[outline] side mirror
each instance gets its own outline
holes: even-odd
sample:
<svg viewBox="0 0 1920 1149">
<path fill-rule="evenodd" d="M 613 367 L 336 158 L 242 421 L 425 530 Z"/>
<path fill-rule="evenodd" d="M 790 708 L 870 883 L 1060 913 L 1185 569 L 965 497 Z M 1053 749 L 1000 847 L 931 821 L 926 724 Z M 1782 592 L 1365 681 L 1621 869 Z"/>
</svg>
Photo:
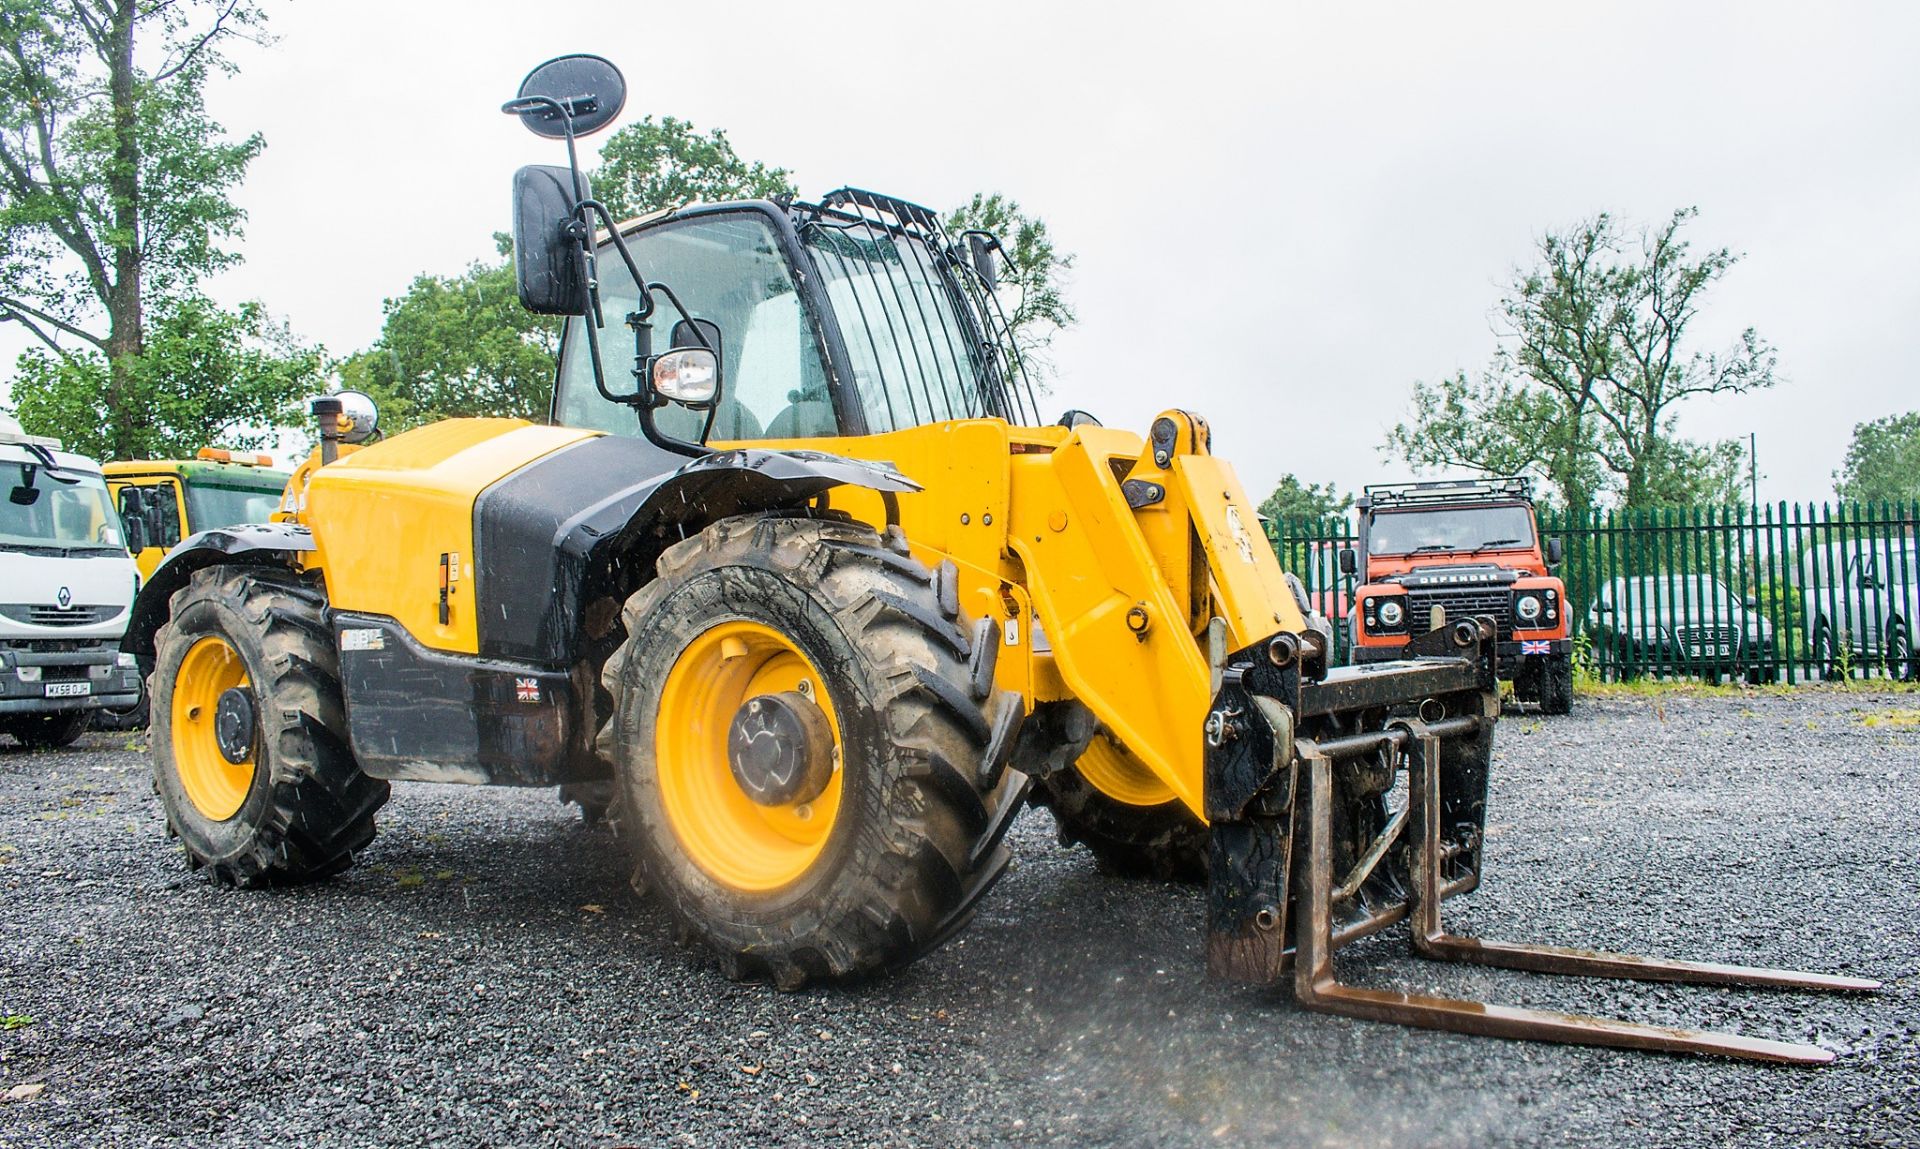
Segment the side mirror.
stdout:
<svg viewBox="0 0 1920 1149">
<path fill-rule="evenodd" d="M 1358 569 L 1358 557 L 1355 548 L 1341 548 L 1338 554 L 1338 566 L 1342 575 L 1351 576 L 1357 575 Z"/>
<path fill-rule="evenodd" d="M 1558 567 L 1564 559 L 1564 547 L 1563 540 L 1558 537 L 1553 537 L 1546 540 L 1545 557 L 1548 567 Z"/>
<path fill-rule="evenodd" d="M 149 547 L 145 520 L 134 514 L 122 515 L 126 549 L 135 555 Z"/>
<path fill-rule="evenodd" d="M 590 305 L 585 255 L 581 242 L 586 225 L 576 223 L 572 173 L 568 168 L 548 165 L 527 165 L 514 174 L 513 232 L 517 290 L 524 308 L 538 315 L 586 315 Z"/>
<path fill-rule="evenodd" d="M 1742 600 L 1744 607 L 1750 610 L 1757 610 L 1760 604 L 1756 596 L 1745 596 Z"/>
<path fill-rule="evenodd" d="M 377 430 L 378 416 L 377 405 L 371 396 L 359 391 L 344 390 L 335 393 L 334 397 L 340 401 L 339 428 L 342 441 L 351 444 L 361 444 L 372 438 Z"/>
<path fill-rule="evenodd" d="M 971 263 L 989 291 L 996 290 L 999 282 L 999 269 L 993 253 L 999 242 L 992 236 L 981 231 L 968 231 L 966 235 Z"/>
<path fill-rule="evenodd" d="M 626 94 L 625 80 L 617 67 L 601 56 L 581 53 L 557 57 L 538 66 L 523 79 L 515 99 L 504 105 L 502 111 L 518 116 L 531 133 L 550 139 L 567 139 L 592 134 L 612 122 L 622 110 Z"/>
</svg>

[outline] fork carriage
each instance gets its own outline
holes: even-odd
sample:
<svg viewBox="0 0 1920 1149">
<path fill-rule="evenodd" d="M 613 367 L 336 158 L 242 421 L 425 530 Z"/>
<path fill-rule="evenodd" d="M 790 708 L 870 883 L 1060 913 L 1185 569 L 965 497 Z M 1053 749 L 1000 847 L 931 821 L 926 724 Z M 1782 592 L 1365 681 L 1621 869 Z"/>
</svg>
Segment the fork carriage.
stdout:
<svg viewBox="0 0 1920 1149">
<path fill-rule="evenodd" d="M 1207 955 L 1210 974 L 1265 985 L 1291 981 L 1297 1001 L 1311 1010 L 1414 1026 L 1500 1037 L 1714 1055 L 1797 1064 L 1830 1063 L 1835 1054 L 1816 1046 L 1349 986 L 1336 978 L 1332 956 L 1341 946 L 1407 921 L 1416 953 L 1422 957 L 1566 975 L 1820 991 L 1872 991 L 1875 980 L 1490 941 L 1446 933 L 1439 910 L 1444 899 L 1476 889 L 1480 880 L 1493 724 L 1500 708 L 1492 622 L 1481 619 L 1445 626 L 1416 641 L 1408 661 L 1335 669 L 1313 680 L 1310 663 L 1266 643 L 1227 659 L 1207 726 L 1206 807 L 1211 828 Z"/>
</svg>

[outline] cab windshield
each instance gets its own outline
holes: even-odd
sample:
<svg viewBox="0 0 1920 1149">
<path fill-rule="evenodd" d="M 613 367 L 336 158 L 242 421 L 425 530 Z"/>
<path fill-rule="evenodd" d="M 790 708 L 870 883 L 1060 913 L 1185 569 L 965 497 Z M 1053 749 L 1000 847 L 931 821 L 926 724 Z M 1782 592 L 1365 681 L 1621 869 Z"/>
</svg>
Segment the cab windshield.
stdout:
<svg viewBox="0 0 1920 1149">
<path fill-rule="evenodd" d="M 1528 549 L 1534 545 L 1533 521 L 1529 508 L 1523 505 L 1442 508 L 1438 509 L 1376 511 L 1371 517 L 1366 550 L 1374 555 L 1402 555 L 1431 552 Z"/>
<path fill-rule="evenodd" d="M 194 532 L 240 524 L 267 523 L 279 505 L 281 489 L 268 490 L 200 484 L 189 482 L 186 495 L 190 525 Z"/>
<path fill-rule="evenodd" d="M 112 506 L 104 480 L 96 474 L 52 472 L 37 464 L 6 462 L 0 464 L 0 549 L 57 554 L 92 551 L 125 553 L 121 523 Z"/>
</svg>

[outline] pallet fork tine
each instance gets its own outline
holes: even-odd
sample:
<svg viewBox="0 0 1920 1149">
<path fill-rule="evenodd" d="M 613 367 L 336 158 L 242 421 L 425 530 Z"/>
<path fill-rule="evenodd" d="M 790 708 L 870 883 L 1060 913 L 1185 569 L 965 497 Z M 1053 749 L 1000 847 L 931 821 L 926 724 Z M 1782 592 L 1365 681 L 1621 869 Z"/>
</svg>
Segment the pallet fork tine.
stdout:
<svg viewBox="0 0 1920 1149">
<path fill-rule="evenodd" d="M 1308 790 L 1302 816 L 1306 854 L 1298 900 L 1294 963 L 1296 997 L 1306 1009 L 1425 1028 L 1507 1038 L 1721 1056 L 1793 1064 L 1827 1064 L 1836 1056 L 1825 1048 L 1731 1034 L 1652 1026 L 1626 1021 L 1347 986 L 1336 980 L 1332 959 L 1332 761 L 1305 740 L 1299 746 Z M 1815 990 L 1873 990 L 1879 982 L 1780 970 L 1686 962 L 1485 941 L 1446 933 L 1441 924 L 1439 739 L 1421 723 L 1408 720 L 1408 762 L 1414 887 L 1410 914 L 1416 953 L 1431 959 L 1465 961 L 1542 972 L 1706 984 L 1727 984 Z"/>
</svg>

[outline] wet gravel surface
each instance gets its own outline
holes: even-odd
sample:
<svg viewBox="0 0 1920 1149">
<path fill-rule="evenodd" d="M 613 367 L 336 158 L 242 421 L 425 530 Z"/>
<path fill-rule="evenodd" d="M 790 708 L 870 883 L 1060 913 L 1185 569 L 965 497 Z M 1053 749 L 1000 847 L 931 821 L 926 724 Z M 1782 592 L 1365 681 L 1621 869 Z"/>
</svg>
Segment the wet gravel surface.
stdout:
<svg viewBox="0 0 1920 1149">
<path fill-rule="evenodd" d="M 1303 1013 L 1284 994 L 1210 984 L 1203 976 L 1199 892 L 1105 878 L 1082 850 L 1060 850 L 1044 813 L 1028 812 L 1013 831 L 1019 861 L 959 940 L 900 974 L 858 987 L 786 993 L 725 982 L 699 954 L 676 947 L 661 913 L 627 891 L 617 845 L 544 793 L 401 784 L 361 865 L 318 888 L 224 892 L 192 872 L 164 835 L 141 749 L 123 736 L 93 735 L 68 753 L 0 752 L 0 1016 L 0 1146 L 97 1145 L 1105 1144 L 1368 1146 L 1920 1145 L 1920 693 L 1782 695 L 1581 701 L 1571 719 L 1509 718 L 1502 726 L 1484 889 L 1448 905 L 1452 925 L 1487 935 L 1856 973 L 1889 983 L 1871 998 L 1629 985 L 1426 964 L 1392 934 L 1342 951 L 1342 976 L 1358 982 L 1818 1042 L 1840 1052 L 1836 1065 L 1812 1070 L 1474 1039 Z"/>
</svg>

